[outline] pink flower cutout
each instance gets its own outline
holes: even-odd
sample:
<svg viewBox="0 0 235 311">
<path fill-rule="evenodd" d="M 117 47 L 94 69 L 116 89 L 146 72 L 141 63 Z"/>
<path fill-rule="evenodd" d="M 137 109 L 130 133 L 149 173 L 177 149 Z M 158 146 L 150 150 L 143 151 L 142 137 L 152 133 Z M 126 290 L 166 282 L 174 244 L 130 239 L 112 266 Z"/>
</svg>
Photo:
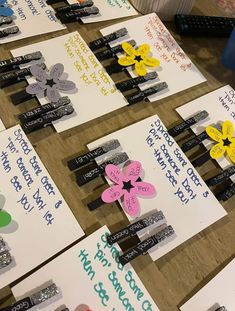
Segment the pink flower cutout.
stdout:
<svg viewBox="0 0 235 311">
<path fill-rule="evenodd" d="M 109 179 L 115 183 L 115 184 L 107 189 L 102 193 L 101 197 L 104 202 L 109 203 L 113 202 L 123 197 L 123 207 L 125 212 L 133 218 L 139 217 L 140 213 L 140 206 L 136 195 L 142 196 L 146 196 L 148 197 L 157 194 L 155 188 L 152 184 L 145 182 L 139 181 L 138 179 L 142 170 L 141 163 L 137 161 L 133 161 L 127 168 L 126 174 L 123 173 L 116 165 L 110 164 L 106 166 L 105 171 Z"/>
</svg>

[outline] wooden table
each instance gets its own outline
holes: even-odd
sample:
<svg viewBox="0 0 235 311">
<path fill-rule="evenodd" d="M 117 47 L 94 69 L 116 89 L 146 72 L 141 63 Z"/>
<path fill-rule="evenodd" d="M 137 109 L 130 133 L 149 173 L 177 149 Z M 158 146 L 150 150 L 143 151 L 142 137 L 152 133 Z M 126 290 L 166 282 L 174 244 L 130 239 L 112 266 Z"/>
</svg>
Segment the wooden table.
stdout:
<svg viewBox="0 0 235 311">
<path fill-rule="evenodd" d="M 140 103 L 132 109 L 126 107 L 85 124 L 58 135 L 51 127 L 31 133 L 28 137 L 45 165 L 86 234 L 90 234 L 103 225 L 107 224 L 112 232 L 129 223 L 116 204 L 108 205 L 95 212 L 89 212 L 86 206 L 88 195 L 93 192 L 95 198 L 96 187 L 104 185 L 104 181 L 100 178 L 79 189 L 74 180 L 64 161 L 85 150 L 85 145 L 94 140 L 157 113 L 166 125 L 170 126 L 181 119 L 175 111 L 176 108 L 196 98 L 227 84 L 235 88 L 235 73 L 224 68 L 220 62 L 220 57 L 227 40 L 223 38 L 182 38 L 174 32 L 174 26 L 170 24 L 166 24 L 175 38 L 180 45 L 205 76 L 208 82 L 154 103 Z M 186 301 L 220 271 L 234 256 L 235 250 L 235 196 L 223 205 L 229 215 L 219 221 L 154 263 L 149 256 L 142 256 L 134 261 L 133 265 L 139 276 L 161 311 L 174 311 Z M 0 91 L 1 98 L 0 115 L 6 127 L 10 127 L 18 123 L 17 115 L 37 105 L 36 101 L 32 100 L 19 106 L 14 106 L 8 98 L 9 94 L 13 93 L 21 87 L 25 87 L 25 82 Z M 0 49 L 0 58 L 4 59 L 10 56 L 9 50 L 18 47 L 34 43 L 68 33 L 68 30 L 2 45 Z M 69 31 L 79 30 L 80 33 L 87 42 L 99 36 L 98 30 L 115 22 L 109 21 L 100 23 L 84 25 L 78 23 L 68 26 Z M 197 0 L 192 13 L 210 15 L 226 15 L 211 1 Z M 13 300 L 8 287 L 0 291 L 0 306 L 6 305 Z M 198 171 L 203 178 L 208 171 L 217 171 L 215 165 L 211 162 Z"/>
</svg>

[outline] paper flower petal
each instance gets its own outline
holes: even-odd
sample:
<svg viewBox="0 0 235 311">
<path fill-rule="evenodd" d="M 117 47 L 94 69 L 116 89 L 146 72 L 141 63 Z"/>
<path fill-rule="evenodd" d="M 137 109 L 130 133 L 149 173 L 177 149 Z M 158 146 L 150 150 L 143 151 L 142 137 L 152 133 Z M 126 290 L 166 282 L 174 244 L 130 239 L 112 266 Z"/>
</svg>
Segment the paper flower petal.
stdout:
<svg viewBox="0 0 235 311">
<path fill-rule="evenodd" d="M 143 61 L 146 66 L 153 67 L 159 67 L 160 65 L 160 61 L 158 59 L 154 58 L 147 57 L 143 59 Z"/>
<path fill-rule="evenodd" d="M 228 156 L 233 163 L 235 163 L 235 146 L 231 146 L 233 147 L 229 147 L 228 146 L 227 151 Z"/>
<path fill-rule="evenodd" d="M 47 96 L 49 101 L 52 102 L 57 102 L 60 98 L 61 97 L 57 89 L 55 88 L 49 88 L 51 87 L 47 88 L 46 95 Z"/>
<path fill-rule="evenodd" d="M 64 71 L 64 65 L 60 63 L 55 64 L 51 69 L 50 72 L 50 77 L 56 82 L 57 82 L 63 73 Z"/>
<path fill-rule="evenodd" d="M 45 81 L 46 84 L 46 80 L 50 78 L 49 77 L 44 69 L 43 70 L 40 66 L 36 65 L 34 65 L 30 67 L 30 71 L 31 73 L 36 79 L 37 80 L 41 82 L 43 82 Z"/>
<path fill-rule="evenodd" d="M 0 214 L 0 228 L 4 227 L 11 223 L 12 219 L 10 214 L 5 211 L 2 211 L 1 209 Z"/>
<path fill-rule="evenodd" d="M 113 186 L 112 186 L 107 189 L 102 193 L 101 197 L 104 202 L 109 203 L 113 202 L 119 199 L 123 196 L 124 193 L 121 186 L 119 185 L 115 185 Z"/>
<path fill-rule="evenodd" d="M 125 212 L 133 218 L 135 218 L 139 216 L 140 214 L 140 207 L 139 202 L 136 196 L 130 193 L 126 192 L 124 196 L 123 208 Z"/>
<path fill-rule="evenodd" d="M 156 190 L 154 186 L 152 184 L 145 182 L 137 182 L 134 184 L 134 188 L 131 189 L 131 193 L 134 194 L 144 196 L 151 196 L 155 194 L 156 194 Z"/>
<path fill-rule="evenodd" d="M 147 44 L 144 44 L 140 45 L 137 51 L 138 54 L 144 57 L 145 57 L 149 54 L 150 50 L 150 46 Z"/>
<path fill-rule="evenodd" d="M 232 122 L 230 121 L 224 121 L 222 126 L 222 130 L 223 136 L 230 138 L 232 137 L 234 132 L 234 128 Z"/>
<path fill-rule="evenodd" d="M 122 57 L 118 59 L 118 63 L 122 66 L 130 66 L 136 63 L 135 62 L 135 61 L 132 57 L 128 56 L 124 56 L 126 57 Z"/>
<path fill-rule="evenodd" d="M 74 82 L 67 80 L 59 80 L 57 83 L 57 85 L 58 89 L 64 91 L 68 91 L 72 90 L 76 88 L 76 84 Z"/>
<path fill-rule="evenodd" d="M 136 51 L 134 47 L 127 42 L 123 42 L 122 44 L 122 48 L 126 53 L 128 55 L 132 57 L 133 59 L 135 56 L 137 51 Z"/>
<path fill-rule="evenodd" d="M 219 143 L 215 145 L 211 148 L 210 153 L 211 158 L 216 159 L 220 158 L 225 152 L 226 148 L 224 147 L 222 142 L 220 143 Z"/>
<path fill-rule="evenodd" d="M 130 165 L 128 165 L 126 175 L 128 180 L 132 181 L 130 182 L 135 182 L 139 177 L 142 170 L 142 166 L 140 162 L 136 161 L 132 161 Z"/>
<path fill-rule="evenodd" d="M 12 16 L 14 13 L 14 11 L 9 7 L 2 6 L 1 8 L 0 6 L 0 16 Z"/>
<path fill-rule="evenodd" d="M 206 133 L 207 133 L 209 137 L 218 142 L 221 142 L 222 138 L 223 140 L 223 135 L 215 128 L 211 126 L 208 126 L 206 129 Z"/>
<path fill-rule="evenodd" d="M 45 87 L 42 86 L 38 83 L 35 83 L 31 84 L 26 87 L 26 91 L 28 94 L 37 95 L 43 92 L 44 92 L 45 88 Z"/>
<path fill-rule="evenodd" d="M 147 72 L 145 65 L 143 61 L 139 62 L 137 62 L 135 63 L 135 67 L 136 73 L 140 76 L 144 76 L 148 73 Z"/>
<path fill-rule="evenodd" d="M 122 172 L 117 166 L 112 164 L 108 164 L 105 168 L 105 172 L 109 179 L 115 183 L 120 185 L 122 188 L 122 182 L 123 180 L 126 181 L 126 177 Z"/>
</svg>

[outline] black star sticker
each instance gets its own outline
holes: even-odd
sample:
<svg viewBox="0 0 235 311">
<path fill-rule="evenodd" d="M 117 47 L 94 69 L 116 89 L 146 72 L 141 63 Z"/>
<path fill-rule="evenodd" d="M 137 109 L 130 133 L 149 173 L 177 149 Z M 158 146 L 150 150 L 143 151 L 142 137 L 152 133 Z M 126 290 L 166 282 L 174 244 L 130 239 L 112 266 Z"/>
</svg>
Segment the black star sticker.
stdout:
<svg viewBox="0 0 235 311">
<path fill-rule="evenodd" d="M 128 182 L 124 182 L 123 180 L 123 188 L 121 189 L 124 189 L 128 191 L 129 193 L 131 189 L 135 187 L 132 185 L 131 186 L 131 181 L 129 180 Z"/>
<path fill-rule="evenodd" d="M 224 146 L 228 146 L 232 143 L 231 142 L 228 138 L 224 139 L 223 138 L 223 142 Z"/>
<path fill-rule="evenodd" d="M 143 60 L 141 56 L 135 56 L 135 60 L 139 62 Z"/>
<path fill-rule="evenodd" d="M 53 79 L 48 79 L 46 83 L 46 85 L 50 86 L 51 87 L 56 84 Z"/>
</svg>

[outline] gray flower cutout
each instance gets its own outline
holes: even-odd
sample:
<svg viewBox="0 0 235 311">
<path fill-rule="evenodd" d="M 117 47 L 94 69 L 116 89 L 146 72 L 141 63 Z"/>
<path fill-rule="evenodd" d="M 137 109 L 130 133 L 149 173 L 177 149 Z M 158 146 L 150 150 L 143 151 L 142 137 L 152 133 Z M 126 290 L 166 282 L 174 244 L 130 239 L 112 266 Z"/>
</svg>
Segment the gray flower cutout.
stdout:
<svg viewBox="0 0 235 311">
<path fill-rule="evenodd" d="M 64 66 L 60 63 L 56 63 L 51 69 L 49 73 L 44 69 L 37 65 L 31 66 L 30 71 L 32 75 L 38 82 L 31 84 L 27 86 L 26 90 L 27 94 L 38 95 L 42 93 L 47 97 L 50 102 L 57 102 L 61 96 L 60 95 L 59 91 L 68 91 L 72 90 L 77 87 L 74 82 L 67 80 L 59 80 L 64 71 Z"/>
</svg>

